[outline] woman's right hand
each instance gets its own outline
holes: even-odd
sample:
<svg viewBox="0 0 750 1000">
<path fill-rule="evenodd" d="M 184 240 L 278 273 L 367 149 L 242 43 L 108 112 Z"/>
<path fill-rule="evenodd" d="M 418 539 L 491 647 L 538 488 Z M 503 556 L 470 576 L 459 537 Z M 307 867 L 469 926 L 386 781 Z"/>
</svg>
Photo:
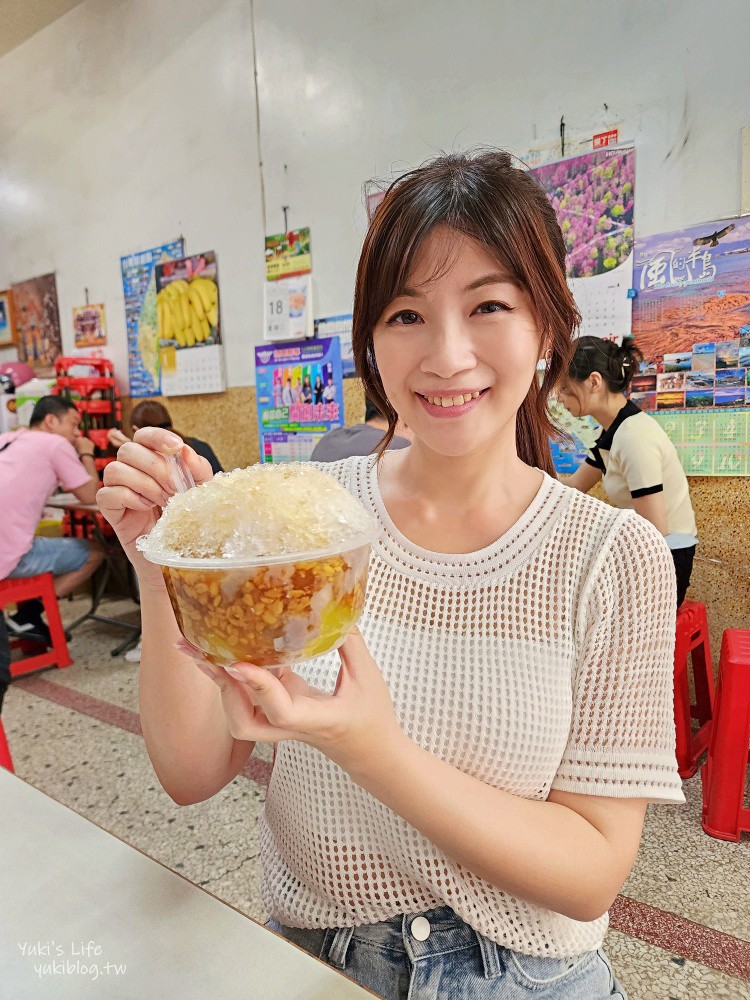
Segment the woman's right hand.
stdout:
<svg viewBox="0 0 750 1000">
<path fill-rule="evenodd" d="M 181 454 L 191 472 L 196 484 L 203 484 L 213 476 L 209 462 L 200 456 L 178 436 L 162 428 L 149 427 L 137 430 L 133 441 L 128 441 L 119 447 L 116 461 L 108 464 L 104 470 L 104 486 L 97 492 L 97 502 L 102 514 L 113 527 L 126 554 L 136 569 L 142 589 L 147 585 L 164 586 L 161 572 L 158 566 L 148 562 L 135 546 L 137 537 L 149 533 L 169 499 L 176 491 L 165 455 Z"/>
</svg>

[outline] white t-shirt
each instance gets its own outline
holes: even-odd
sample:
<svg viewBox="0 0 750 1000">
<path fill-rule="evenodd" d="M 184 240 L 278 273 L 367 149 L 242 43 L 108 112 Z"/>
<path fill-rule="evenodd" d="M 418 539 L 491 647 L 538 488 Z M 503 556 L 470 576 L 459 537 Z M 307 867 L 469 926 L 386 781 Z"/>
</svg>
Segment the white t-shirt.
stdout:
<svg viewBox="0 0 750 1000">
<path fill-rule="evenodd" d="M 634 509 L 633 499 L 663 492 L 668 524 L 667 544 L 674 549 L 695 545 L 697 541 L 697 529 L 689 492 L 688 482 L 674 446 L 660 425 L 648 413 L 642 412 L 634 402 L 628 401 L 609 428 L 600 435 L 585 462 L 602 471 L 604 488 L 613 504 L 619 508 Z"/>
<path fill-rule="evenodd" d="M 362 633 L 388 685 L 401 727 L 422 748 L 491 786 L 528 799 L 545 800 L 553 788 L 581 794 L 684 802 L 675 759 L 672 682 L 676 598 L 674 566 L 664 539 L 650 523 L 629 511 L 620 511 L 546 476 L 528 510 L 498 541 L 480 551 L 464 555 L 432 553 L 413 544 L 392 524 L 380 496 L 374 459 L 367 456 L 319 466 L 344 484 L 378 518 L 384 535 L 373 547 Z M 283 924 L 309 928 L 359 925 L 447 905 L 476 930 L 504 946 L 528 954 L 566 957 L 600 947 L 608 923 L 606 915 L 592 922 L 580 922 L 512 896 L 465 869 L 360 786 L 320 752 L 298 741 L 280 742 L 261 824 L 264 902 L 270 914 Z M 339 656 L 333 652 L 296 668 L 307 682 L 332 693 L 338 672 Z"/>
</svg>

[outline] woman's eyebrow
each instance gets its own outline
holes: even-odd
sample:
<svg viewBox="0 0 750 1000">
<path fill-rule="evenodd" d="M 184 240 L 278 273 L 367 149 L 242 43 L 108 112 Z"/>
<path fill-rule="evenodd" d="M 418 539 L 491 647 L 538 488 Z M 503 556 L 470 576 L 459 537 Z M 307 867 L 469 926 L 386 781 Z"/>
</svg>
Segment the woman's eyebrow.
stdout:
<svg viewBox="0 0 750 1000">
<path fill-rule="evenodd" d="M 464 291 L 469 292 L 490 284 L 509 284 L 514 286 L 518 285 L 511 277 L 502 272 L 492 272 L 473 281 L 465 287 Z M 395 298 L 404 297 L 425 298 L 425 294 L 422 292 L 410 287 L 403 287 Z"/>
<path fill-rule="evenodd" d="M 493 272 L 477 279 L 466 286 L 464 292 L 469 292 L 490 284 L 510 284 L 515 286 L 516 282 L 511 279 L 508 275 L 502 272 Z"/>
</svg>

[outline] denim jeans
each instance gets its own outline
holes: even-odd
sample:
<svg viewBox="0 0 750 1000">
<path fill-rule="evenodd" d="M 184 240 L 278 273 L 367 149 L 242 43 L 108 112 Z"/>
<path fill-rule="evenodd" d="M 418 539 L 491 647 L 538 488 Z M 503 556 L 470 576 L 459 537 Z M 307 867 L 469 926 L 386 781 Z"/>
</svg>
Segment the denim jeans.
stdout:
<svg viewBox="0 0 750 1000">
<path fill-rule="evenodd" d="M 268 921 L 267 927 L 344 973 L 356 982 L 388 1000 L 529 1000 L 532 992 L 537 1000 L 604 1000 L 608 998 L 626 1000 L 624 990 L 615 979 L 607 958 L 600 949 L 569 959 L 530 956 L 509 950 L 491 941 L 472 929 L 447 906 L 418 914 L 405 915 L 376 924 L 330 929 L 303 929 L 284 926 L 273 920 Z"/>
</svg>

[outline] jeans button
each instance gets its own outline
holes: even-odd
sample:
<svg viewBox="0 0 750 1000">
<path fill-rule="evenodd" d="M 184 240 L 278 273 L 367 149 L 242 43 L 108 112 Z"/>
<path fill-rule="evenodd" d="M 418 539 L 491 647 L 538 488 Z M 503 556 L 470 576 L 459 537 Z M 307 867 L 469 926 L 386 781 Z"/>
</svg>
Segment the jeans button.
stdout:
<svg viewBox="0 0 750 1000">
<path fill-rule="evenodd" d="M 415 917 L 410 926 L 410 931 L 413 937 L 419 941 L 424 941 L 429 938 L 431 931 L 429 922 L 423 915 Z"/>
</svg>

